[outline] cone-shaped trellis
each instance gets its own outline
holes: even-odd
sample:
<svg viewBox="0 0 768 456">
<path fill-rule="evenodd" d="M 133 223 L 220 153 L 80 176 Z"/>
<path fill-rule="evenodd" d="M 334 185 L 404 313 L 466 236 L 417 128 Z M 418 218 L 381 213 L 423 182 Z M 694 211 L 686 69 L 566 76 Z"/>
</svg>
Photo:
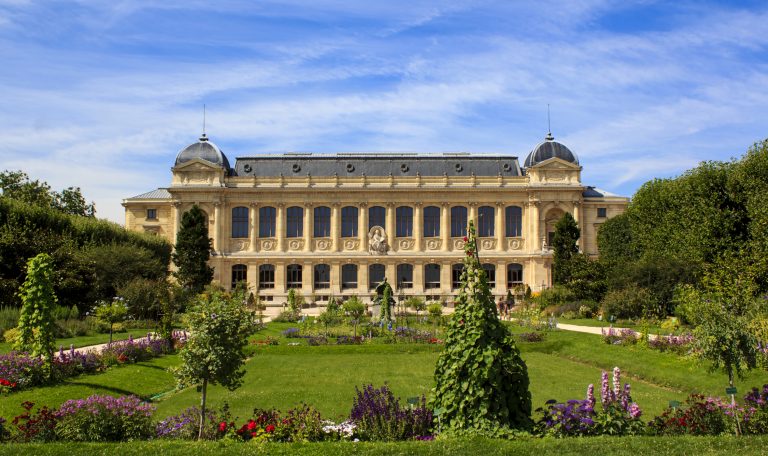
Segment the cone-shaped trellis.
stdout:
<svg viewBox="0 0 768 456">
<path fill-rule="evenodd" d="M 470 221 L 465 246 L 464 270 L 462 275 L 460 293 L 455 302 L 455 310 L 446 332 L 444 349 L 437 362 L 435 375 L 436 383 L 432 400 L 444 430 L 471 431 L 494 435 L 509 429 L 527 430 L 531 428 L 531 399 L 527 369 L 508 329 L 500 322 L 484 271 L 481 267 L 477 253 L 477 245 L 474 226 Z"/>
</svg>

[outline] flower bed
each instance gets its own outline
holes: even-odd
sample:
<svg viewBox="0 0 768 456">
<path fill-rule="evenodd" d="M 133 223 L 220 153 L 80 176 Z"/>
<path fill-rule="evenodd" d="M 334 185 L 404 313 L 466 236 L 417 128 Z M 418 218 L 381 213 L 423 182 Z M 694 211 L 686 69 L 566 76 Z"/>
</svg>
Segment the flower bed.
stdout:
<svg viewBox="0 0 768 456">
<path fill-rule="evenodd" d="M 685 335 L 673 336 L 659 336 L 652 339 L 648 343 L 649 347 L 663 352 L 668 351 L 680 354 L 688 354 L 691 350 L 694 339 L 693 335 L 689 334 L 683 334 Z"/>
<path fill-rule="evenodd" d="M 608 329 L 602 328 L 601 330 L 603 341 L 608 344 L 617 345 L 633 345 L 637 343 L 640 336 L 640 333 L 630 329 L 622 329 L 618 330 L 610 326 Z"/>
</svg>

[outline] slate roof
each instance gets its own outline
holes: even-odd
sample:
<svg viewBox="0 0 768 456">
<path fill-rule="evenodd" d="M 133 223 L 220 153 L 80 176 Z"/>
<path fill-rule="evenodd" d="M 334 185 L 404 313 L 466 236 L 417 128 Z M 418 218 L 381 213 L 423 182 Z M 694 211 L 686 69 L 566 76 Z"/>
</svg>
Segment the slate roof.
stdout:
<svg viewBox="0 0 768 456">
<path fill-rule="evenodd" d="M 199 141 L 188 146 L 178 153 L 175 162 L 176 166 L 197 158 L 204 160 L 219 166 L 223 166 L 225 169 L 229 169 L 230 165 L 226 157 L 216 144 L 212 142 L 203 134 L 199 139 Z"/>
<path fill-rule="evenodd" d="M 134 200 L 143 200 L 166 199 L 171 199 L 171 195 L 166 188 L 159 188 L 130 198 L 127 199 Z"/>
<path fill-rule="evenodd" d="M 530 152 L 525 161 L 524 166 L 527 168 L 549 159 L 556 157 L 577 165 L 579 165 L 578 156 L 567 147 L 561 143 L 554 141 L 554 137 L 549 133 L 546 137 L 544 142 L 539 144 Z"/>
<path fill-rule="evenodd" d="M 582 195 L 586 198 L 592 198 L 613 197 L 619 197 L 621 196 L 592 186 L 587 186 L 584 190 Z"/>
</svg>

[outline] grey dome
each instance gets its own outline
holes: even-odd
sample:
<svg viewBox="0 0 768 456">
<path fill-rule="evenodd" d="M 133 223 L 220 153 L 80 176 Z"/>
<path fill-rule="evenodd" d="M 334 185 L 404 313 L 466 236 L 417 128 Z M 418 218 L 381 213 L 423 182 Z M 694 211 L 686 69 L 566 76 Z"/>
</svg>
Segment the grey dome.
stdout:
<svg viewBox="0 0 768 456">
<path fill-rule="evenodd" d="M 553 158 L 558 158 L 577 165 L 579 164 L 578 158 L 574 152 L 564 145 L 554 140 L 554 138 L 549 132 L 545 139 L 545 141 L 537 145 L 528 155 L 524 163 L 524 167 L 528 168 L 546 160 Z"/>
<path fill-rule="evenodd" d="M 188 146 L 177 154 L 175 162 L 175 166 L 185 163 L 194 159 L 201 159 L 216 165 L 221 166 L 228 170 L 231 168 L 226 157 L 216 145 L 208 140 L 207 136 L 204 133 L 199 139 L 199 141 Z"/>
</svg>

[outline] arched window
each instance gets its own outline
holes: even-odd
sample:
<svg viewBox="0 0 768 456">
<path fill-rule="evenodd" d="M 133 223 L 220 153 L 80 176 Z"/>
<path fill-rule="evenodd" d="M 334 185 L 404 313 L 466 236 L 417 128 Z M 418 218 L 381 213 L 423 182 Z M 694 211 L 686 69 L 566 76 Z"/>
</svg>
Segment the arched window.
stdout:
<svg viewBox="0 0 768 456">
<path fill-rule="evenodd" d="M 231 275 L 231 289 L 235 289 L 238 283 L 243 282 L 247 282 L 247 266 L 243 264 L 237 264 L 232 266 Z"/>
<path fill-rule="evenodd" d="M 353 264 L 344 264 L 341 271 L 342 273 L 342 289 L 356 289 L 358 284 L 357 278 L 358 274 L 358 270 L 357 265 Z"/>
<path fill-rule="evenodd" d="M 440 208 L 435 206 L 428 206 L 424 208 L 423 215 L 423 237 L 440 237 Z"/>
<path fill-rule="evenodd" d="M 452 289 L 456 290 L 461 287 L 461 277 L 464 270 L 464 264 L 453 264 L 451 269 L 452 285 Z"/>
<path fill-rule="evenodd" d="M 451 208 L 451 237 L 463 237 L 467 235 L 467 208 L 463 206 L 455 206 Z"/>
<path fill-rule="evenodd" d="M 377 286 L 384 280 L 385 276 L 385 266 L 382 264 L 370 264 L 369 267 L 369 289 L 373 289 Z"/>
<path fill-rule="evenodd" d="M 506 215 L 506 237 L 517 237 L 522 236 L 522 208 L 518 206 L 509 206 L 505 208 Z"/>
<path fill-rule="evenodd" d="M 249 209 L 246 207 L 234 207 L 232 210 L 232 225 L 231 238 L 245 238 L 249 237 L 248 229 L 249 225 Z"/>
<path fill-rule="evenodd" d="M 495 211 L 493 207 L 489 206 L 482 206 L 478 208 L 478 236 L 483 237 L 493 237 L 495 232 L 494 230 L 495 222 Z"/>
<path fill-rule="evenodd" d="M 410 264 L 398 264 L 396 272 L 397 274 L 397 289 L 408 289 L 413 287 L 413 266 Z"/>
<path fill-rule="evenodd" d="M 486 274 L 488 284 L 491 289 L 495 288 L 496 284 L 496 267 L 494 264 L 486 263 L 482 264 L 482 268 Z"/>
<path fill-rule="evenodd" d="M 373 206 L 368 209 L 369 211 L 369 223 L 368 230 L 375 226 L 379 226 L 386 229 L 386 209 L 381 206 Z"/>
<path fill-rule="evenodd" d="M 276 231 L 276 210 L 274 207 L 266 206 L 259 208 L 259 237 L 266 238 L 275 237 Z"/>
<path fill-rule="evenodd" d="M 292 206 L 287 209 L 287 214 L 286 237 L 291 238 L 303 237 L 303 219 L 304 211 L 302 207 Z"/>
<path fill-rule="evenodd" d="M 330 288 L 330 266 L 326 264 L 319 264 L 314 266 L 314 289 L 325 289 Z"/>
<path fill-rule="evenodd" d="M 401 206 L 396 208 L 396 237 L 412 237 L 413 219 L 413 208 L 408 206 Z"/>
<path fill-rule="evenodd" d="M 341 209 L 341 237 L 358 237 L 358 208 L 353 206 L 346 206 Z"/>
<path fill-rule="evenodd" d="M 293 288 L 302 288 L 302 266 L 297 264 L 289 264 L 286 268 L 286 287 L 290 289 Z"/>
<path fill-rule="evenodd" d="M 331 229 L 331 208 L 324 206 L 314 207 L 314 237 L 329 237 Z"/>
<path fill-rule="evenodd" d="M 275 287 L 275 270 L 274 265 L 268 264 L 264 264 L 259 266 L 259 289 L 271 289 Z"/>
<path fill-rule="evenodd" d="M 507 265 L 507 289 L 513 289 L 518 285 L 523 283 L 523 267 L 521 264 L 513 263 Z"/>
<path fill-rule="evenodd" d="M 440 265 L 431 263 L 424 266 L 424 289 L 436 289 L 440 288 Z"/>
</svg>

